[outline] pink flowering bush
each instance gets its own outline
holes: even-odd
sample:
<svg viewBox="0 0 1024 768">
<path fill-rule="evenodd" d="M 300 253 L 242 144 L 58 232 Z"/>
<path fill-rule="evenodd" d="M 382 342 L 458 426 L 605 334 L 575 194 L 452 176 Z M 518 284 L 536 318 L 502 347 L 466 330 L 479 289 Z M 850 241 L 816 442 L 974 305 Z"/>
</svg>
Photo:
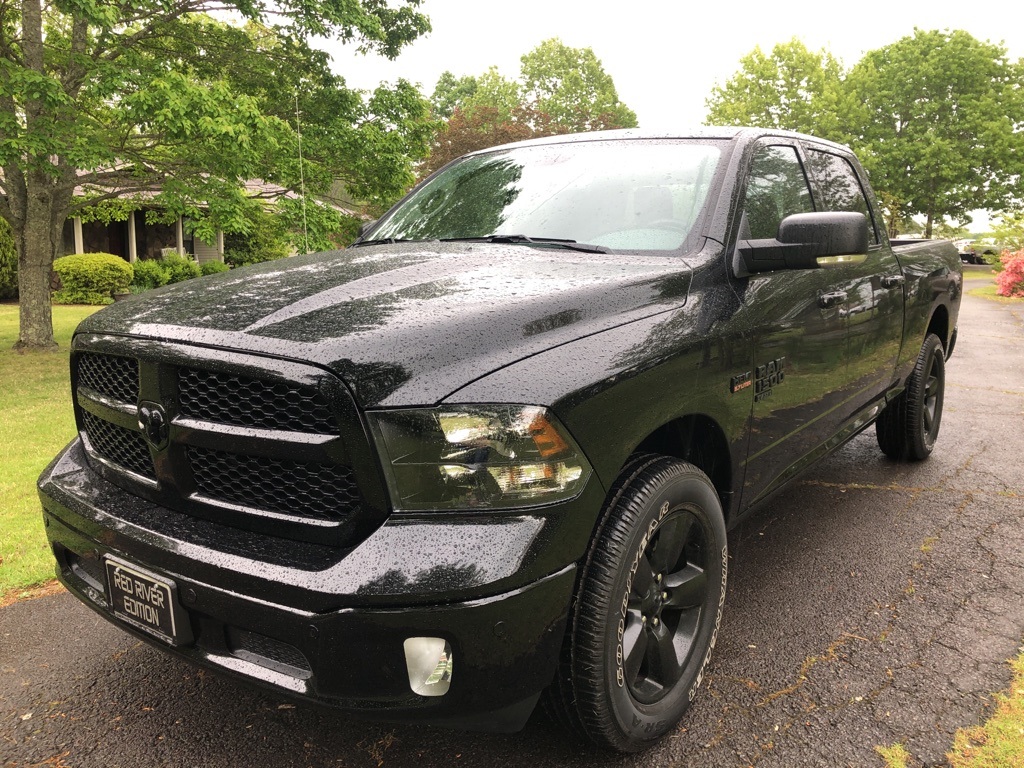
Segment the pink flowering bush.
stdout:
<svg viewBox="0 0 1024 768">
<path fill-rule="evenodd" d="M 1000 260 L 1004 266 L 1003 270 L 996 276 L 997 292 L 1000 296 L 1024 298 L 1024 248 L 1013 252 L 1007 250 L 1002 253 Z"/>
</svg>

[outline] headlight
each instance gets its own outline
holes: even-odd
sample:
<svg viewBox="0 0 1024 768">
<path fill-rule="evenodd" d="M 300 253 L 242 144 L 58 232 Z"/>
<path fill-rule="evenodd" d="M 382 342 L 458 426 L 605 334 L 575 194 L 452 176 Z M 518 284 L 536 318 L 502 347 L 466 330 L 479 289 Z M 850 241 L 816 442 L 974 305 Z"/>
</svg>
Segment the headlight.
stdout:
<svg viewBox="0 0 1024 768">
<path fill-rule="evenodd" d="M 551 503 L 574 497 L 581 491 L 591 472 L 590 466 L 570 436 L 543 407 L 511 405 L 476 405 L 372 412 L 367 414 L 382 459 L 393 504 L 399 510 L 517 508 Z"/>
</svg>

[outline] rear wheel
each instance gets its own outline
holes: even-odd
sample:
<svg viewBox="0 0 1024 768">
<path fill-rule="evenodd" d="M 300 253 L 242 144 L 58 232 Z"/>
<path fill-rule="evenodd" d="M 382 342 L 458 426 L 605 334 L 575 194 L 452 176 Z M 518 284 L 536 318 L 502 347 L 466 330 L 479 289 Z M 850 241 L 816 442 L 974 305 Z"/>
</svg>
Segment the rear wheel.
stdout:
<svg viewBox="0 0 1024 768">
<path fill-rule="evenodd" d="M 940 339 L 934 334 L 929 334 L 926 338 L 904 392 L 888 405 L 876 422 L 876 434 L 879 445 L 883 452 L 892 459 L 918 461 L 927 458 L 933 450 L 940 428 L 944 395 L 944 365 L 945 355 Z"/>
<path fill-rule="evenodd" d="M 627 752 L 647 747 L 676 726 L 700 686 L 716 639 L 725 592 L 727 548 L 725 526 L 718 494 L 706 475 L 694 466 L 667 457 L 646 457 L 632 463 L 616 483 L 580 574 L 576 603 L 566 640 L 560 675 L 549 693 L 549 701 L 563 719 L 599 745 Z"/>
</svg>

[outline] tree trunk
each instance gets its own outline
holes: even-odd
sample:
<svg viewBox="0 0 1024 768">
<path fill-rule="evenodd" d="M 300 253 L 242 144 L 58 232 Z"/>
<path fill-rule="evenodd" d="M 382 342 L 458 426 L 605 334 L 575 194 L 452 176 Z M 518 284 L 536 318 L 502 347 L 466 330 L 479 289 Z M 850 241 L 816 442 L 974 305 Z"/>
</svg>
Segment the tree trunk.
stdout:
<svg viewBox="0 0 1024 768">
<path fill-rule="evenodd" d="M 19 340 L 13 347 L 18 350 L 55 348 L 50 297 L 50 273 L 53 260 L 62 250 L 60 239 L 63 222 L 71 192 L 67 190 L 61 195 L 57 195 L 57 180 L 43 170 L 42 158 L 31 154 L 26 157 L 28 167 L 4 174 L 7 187 L 6 216 L 13 230 L 19 261 Z M 22 0 L 21 5 L 23 67 L 39 76 L 45 75 L 45 56 L 43 26 L 43 3 L 38 0 Z M 30 135 L 46 112 L 42 98 L 37 94 L 26 98 L 24 105 L 25 130 Z"/>
<path fill-rule="evenodd" d="M 63 222 L 53 209 L 51 194 L 27 194 L 25 219 L 15 224 L 14 233 L 19 262 L 19 312 L 20 328 L 19 339 L 14 348 L 20 351 L 31 349 L 51 349 L 57 347 L 53 332 L 50 290 L 50 279 L 53 260 L 63 252 L 62 236 Z"/>
<path fill-rule="evenodd" d="M 933 219 L 933 214 L 929 211 L 927 215 L 924 236 L 926 239 L 930 239 L 932 237 Z"/>
</svg>

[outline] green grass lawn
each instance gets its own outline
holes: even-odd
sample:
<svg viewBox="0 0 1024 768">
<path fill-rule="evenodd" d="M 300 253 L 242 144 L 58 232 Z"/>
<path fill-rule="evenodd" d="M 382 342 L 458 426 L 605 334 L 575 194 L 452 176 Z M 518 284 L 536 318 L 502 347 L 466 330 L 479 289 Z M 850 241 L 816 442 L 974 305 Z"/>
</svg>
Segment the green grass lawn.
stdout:
<svg viewBox="0 0 1024 768">
<path fill-rule="evenodd" d="M 968 289 L 967 292 L 969 295 L 982 297 L 1002 303 L 1018 304 L 1024 302 L 1024 299 L 1001 296 L 997 294 L 997 286 L 994 283 L 990 284 Z"/>
<path fill-rule="evenodd" d="M 45 537 L 35 483 L 40 471 L 75 434 L 69 386 L 69 345 L 72 332 L 79 322 L 99 307 L 53 306 L 54 333 L 60 346 L 57 352 L 14 353 L 11 349 L 18 336 L 18 305 L 0 303 L 0 601 L 9 591 L 38 584 L 53 577 L 54 566 Z"/>
<path fill-rule="evenodd" d="M 999 768 L 1024 765 L 1024 685 L 1024 654 L 1013 663 L 1014 677 L 1009 691 L 996 696 L 996 711 L 988 722 L 976 728 L 961 730 L 957 733 L 953 748 L 947 755 L 951 768 Z"/>
<path fill-rule="evenodd" d="M 1016 304 L 1024 303 L 1024 299 L 998 296 L 995 281 L 996 272 L 988 269 L 964 269 L 965 292 L 970 295 L 984 298 L 1001 303 Z"/>
</svg>

